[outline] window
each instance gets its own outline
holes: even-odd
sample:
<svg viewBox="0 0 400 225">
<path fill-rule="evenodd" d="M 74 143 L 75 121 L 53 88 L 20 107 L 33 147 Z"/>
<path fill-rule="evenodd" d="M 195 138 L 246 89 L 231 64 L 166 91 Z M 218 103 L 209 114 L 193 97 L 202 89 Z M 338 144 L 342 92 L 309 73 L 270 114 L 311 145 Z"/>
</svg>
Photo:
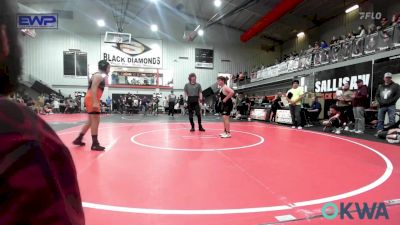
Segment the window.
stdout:
<svg viewBox="0 0 400 225">
<path fill-rule="evenodd" d="M 82 77 L 86 77 L 88 74 L 87 58 L 87 54 L 86 52 L 74 51 L 64 51 L 64 75 L 71 76 Z"/>
</svg>

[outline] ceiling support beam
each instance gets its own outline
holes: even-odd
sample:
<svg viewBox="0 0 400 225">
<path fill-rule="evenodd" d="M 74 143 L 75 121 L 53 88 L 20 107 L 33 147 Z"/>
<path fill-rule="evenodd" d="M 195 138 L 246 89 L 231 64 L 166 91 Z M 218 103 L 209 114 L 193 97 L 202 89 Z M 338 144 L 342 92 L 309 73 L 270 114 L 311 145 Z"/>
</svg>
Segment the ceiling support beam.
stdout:
<svg viewBox="0 0 400 225">
<path fill-rule="evenodd" d="M 240 38 L 242 42 L 246 42 L 258 34 L 270 25 L 276 21 L 285 14 L 293 9 L 302 2 L 304 1 L 302 0 L 282 0 L 281 2 L 276 5 L 273 9 L 265 14 L 259 21 L 255 23 L 252 27 L 242 34 Z"/>
</svg>

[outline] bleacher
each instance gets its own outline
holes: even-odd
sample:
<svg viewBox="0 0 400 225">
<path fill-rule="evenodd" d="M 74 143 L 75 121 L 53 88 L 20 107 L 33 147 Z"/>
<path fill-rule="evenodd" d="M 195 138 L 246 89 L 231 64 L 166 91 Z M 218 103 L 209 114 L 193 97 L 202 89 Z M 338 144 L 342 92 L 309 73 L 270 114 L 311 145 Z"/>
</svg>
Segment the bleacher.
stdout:
<svg viewBox="0 0 400 225">
<path fill-rule="evenodd" d="M 400 54 L 400 25 L 399 23 L 376 32 L 365 36 L 352 38 L 351 40 L 343 40 L 326 48 L 310 51 L 309 50 L 305 51 L 297 57 L 293 57 L 278 64 L 259 70 L 251 75 L 251 79 L 238 82 L 238 90 L 246 89 L 258 86 L 281 81 L 293 78 L 294 76 L 333 68 L 381 58 L 388 57 L 395 55 Z"/>
</svg>

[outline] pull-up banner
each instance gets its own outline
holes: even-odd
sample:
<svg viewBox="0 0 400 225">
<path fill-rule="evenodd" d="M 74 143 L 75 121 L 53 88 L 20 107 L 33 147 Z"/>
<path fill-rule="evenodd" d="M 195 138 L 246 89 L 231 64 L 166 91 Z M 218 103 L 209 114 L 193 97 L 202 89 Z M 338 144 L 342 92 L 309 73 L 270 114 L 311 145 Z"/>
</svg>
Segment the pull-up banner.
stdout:
<svg viewBox="0 0 400 225">
<path fill-rule="evenodd" d="M 372 61 L 367 62 L 346 66 L 324 71 L 316 72 L 315 75 L 314 89 L 316 93 L 331 93 L 324 95 L 325 99 L 335 99 L 336 97 L 335 92 L 346 83 L 349 82 L 350 84 L 350 89 L 353 90 L 357 89 L 356 81 L 361 78 L 371 91 L 372 69 Z"/>
</svg>

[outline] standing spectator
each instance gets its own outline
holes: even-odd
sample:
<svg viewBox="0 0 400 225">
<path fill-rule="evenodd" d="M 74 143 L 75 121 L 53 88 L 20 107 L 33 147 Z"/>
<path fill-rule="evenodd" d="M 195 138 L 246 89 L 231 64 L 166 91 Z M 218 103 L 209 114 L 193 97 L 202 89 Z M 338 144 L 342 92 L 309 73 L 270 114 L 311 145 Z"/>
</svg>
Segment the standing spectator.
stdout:
<svg viewBox="0 0 400 225">
<path fill-rule="evenodd" d="M 321 41 L 321 48 L 324 49 L 329 48 L 329 45 L 325 42 L 327 41 L 322 40 L 324 41 Z"/>
<path fill-rule="evenodd" d="M 215 114 L 213 115 L 218 116 L 219 116 L 221 107 L 221 100 L 219 96 L 218 95 L 214 96 L 216 97 L 215 106 L 214 104 Z"/>
<path fill-rule="evenodd" d="M 349 127 L 347 126 L 351 123 L 349 122 L 354 122 L 354 119 L 352 107 L 352 99 L 353 93 L 350 89 L 349 83 L 345 83 L 343 87 L 342 86 L 342 91 L 341 95 L 337 95 L 336 97 L 337 101 L 337 105 L 343 116 L 342 116 L 344 121 L 342 121 L 346 124 L 345 128 L 345 131 L 349 131 Z"/>
<path fill-rule="evenodd" d="M 163 101 L 164 112 L 166 113 L 169 109 L 169 105 L 168 98 L 166 95 Z"/>
<path fill-rule="evenodd" d="M 281 109 L 282 107 L 282 101 L 281 96 L 282 98 L 282 94 L 283 93 L 279 92 L 275 95 L 275 97 L 272 104 L 271 109 L 270 120 L 271 122 L 275 122 L 277 110 Z"/>
<path fill-rule="evenodd" d="M 148 101 L 148 100 L 146 96 L 145 95 L 141 101 L 141 109 L 144 113 L 144 115 L 145 117 L 147 113 Z"/>
<path fill-rule="evenodd" d="M 363 80 L 359 79 L 356 81 L 358 88 L 353 95 L 353 109 L 355 120 L 355 126 L 353 131 L 358 134 L 360 134 L 364 133 L 365 129 L 365 109 L 369 107 L 369 103 L 368 99 L 369 95 L 368 94 L 368 90 L 367 86 L 363 84 Z"/>
<path fill-rule="evenodd" d="M 39 97 L 38 95 L 38 99 L 37 102 L 38 106 L 40 109 L 41 110 L 43 109 L 45 102 L 45 98 L 43 92 Z"/>
<path fill-rule="evenodd" d="M 400 85 L 392 81 L 392 74 L 388 72 L 384 74 L 384 84 L 379 85 L 375 97 L 377 102 L 379 106 L 378 115 L 378 122 L 377 129 L 379 134 L 384 128 L 384 124 L 386 113 L 388 113 L 389 121 L 390 125 L 393 125 L 395 123 L 396 103 L 400 97 Z"/>
<path fill-rule="evenodd" d="M 155 116 L 157 115 L 158 117 L 159 109 L 159 100 L 157 96 L 155 94 L 155 97 L 153 97 L 153 105 L 152 103 L 153 115 Z"/>
<path fill-rule="evenodd" d="M 379 30 L 383 30 L 387 28 L 389 25 L 390 27 L 390 22 L 387 17 L 382 17 L 380 21 L 380 27 L 379 25 L 377 29 Z"/>
<path fill-rule="evenodd" d="M 367 31 L 368 35 L 376 32 L 376 27 L 374 23 L 370 23 L 372 24 L 368 25 L 368 33 Z"/>
<path fill-rule="evenodd" d="M 58 98 L 55 98 L 53 102 L 53 112 L 56 113 L 60 113 L 60 103 Z"/>
<path fill-rule="evenodd" d="M 106 100 L 106 103 L 107 107 L 111 107 L 112 100 L 110 96 L 108 96 Z"/>
<path fill-rule="evenodd" d="M 175 95 L 173 90 L 171 90 L 171 94 L 168 97 L 169 110 L 168 115 L 172 115 L 173 118 L 174 116 L 174 108 L 176 101 L 177 98 L 176 95 Z"/>
<path fill-rule="evenodd" d="M 360 37 L 364 37 L 366 34 L 367 33 L 365 28 L 364 25 L 360 25 L 358 28 L 359 33 L 358 34 L 356 37 L 359 38 Z"/>
<path fill-rule="evenodd" d="M 179 107 L 181 111 L 181 115 L 183 115 L 184 117 L 185 113 L 185 104 L 184 100 L 183 95 L 180 95 L 179 100 Z"/>
<path fill-rule="evenodd" d="M 2 225 L 43 224 L 50 225 L 63 224 L 84 225 L 85 223 L 75 167 L 70 152 L 50 126 L 40 118 L 25 107 L 8 100 L 6 96 L 17 89 L 22 69 L 22 52 L 19 45 L 18 38 L 19 30 L 16 29 L 16 16 L 17 2 L 12 0 L 1 0 L 0 5 L 0 85 L 0 179 L 0 191 L 1 195 L 0 208 L 0 220 Z"/>
<path fill-rule="evenodd" d="M 296 128 L 297 125 L 298 129 L 302 129 L 301 123 L 302 124 L 301 116 L 300 111 L 301 113 L 301 105 L 302 99 L 304 95 L 303 89 L 299 87 L 299 81 L 295 79 L 292 83 L 292 89 L 291 89 L 287 92 L 286 96 L 288 99 L 292 120 L 292 124 L 293 124 L 292 128 Z"/>
<path fill-rule="evenodd" d="M 338 38 L 337 40 L 336 36 L 333 36 L 330 42 L 330 45 L 333 45 L 338 43 Z"/>
</svg>

